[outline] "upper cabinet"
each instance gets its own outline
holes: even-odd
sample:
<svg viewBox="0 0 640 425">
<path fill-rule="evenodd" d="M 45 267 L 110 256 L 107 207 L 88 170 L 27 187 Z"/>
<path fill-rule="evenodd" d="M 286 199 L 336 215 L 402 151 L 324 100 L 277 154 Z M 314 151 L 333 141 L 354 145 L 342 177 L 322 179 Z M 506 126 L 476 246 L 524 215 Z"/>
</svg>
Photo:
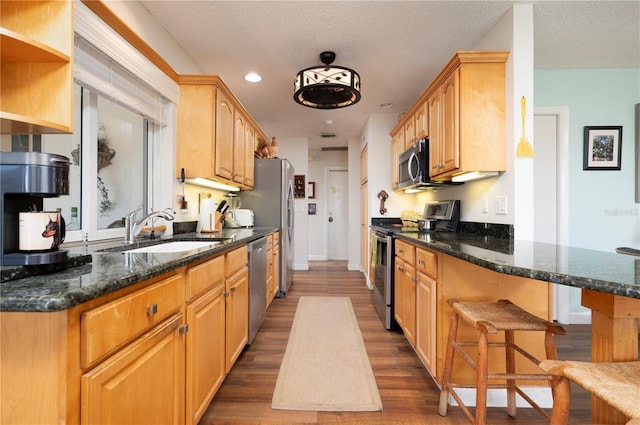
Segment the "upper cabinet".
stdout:
<svg viewBox="0 0 640 425">
<path fill-rule="evenodd" d="M 0 2 L 0 55 L 1 61 L 0 84 L 0 130 L 2 134 L 18 134 L 71 133 L 73 126 L 73 6 L 72 0 L 58 1 L 4 1 Z"/>
<path fill-rule="evenodd" d="M 505 65 L 509 52 L 503 51 L 471 51 L 457 53 L 432 84 L 434 90 L 429 97 L 430 129 L 430 178 L 437 180 L 450 180 L 453 176 L 469 172 L 506 171 L 506 75 Z"/>
<path fill-rule="evenodd" d="M 178 80 L 180 88 L 180 98 L 178 106 L 178 117 L 176 151 L 176 175 L 179 176 L 183 167 L 187 178 L 203 177 L 220 181 L 245 189 L 253 188 L 254 178 L 253 166 L 255 145 L 259 139 L 268 140 L 236 98 L 218 76 L 194 75 L 179 75 Z"/>
<path fill-rule="evenodd" d="M 505 65 L 509 51 L 459 51 L 455 55 L 419 98 L 405 116 L 390 133 L 394 147 L 408 147 L 416 140 L 429 137 L 429 166 L 431 180 L 450 180 L 453 176 L 475 171 L 506 171 L 506 70 Z M 397 187 L 394 175 L 393 188 Z M 397 158 L 398 152 L 392 155 Z"/>
</svg>

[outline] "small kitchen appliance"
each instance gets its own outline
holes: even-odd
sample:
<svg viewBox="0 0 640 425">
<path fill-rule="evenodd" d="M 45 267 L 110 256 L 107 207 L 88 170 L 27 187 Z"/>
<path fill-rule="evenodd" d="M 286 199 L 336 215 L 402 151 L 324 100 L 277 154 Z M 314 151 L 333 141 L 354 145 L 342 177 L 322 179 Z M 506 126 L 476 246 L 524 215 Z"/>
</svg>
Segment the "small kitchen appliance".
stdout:
<svg viewBox="0 0 640 425">
<path fill-rule="evenodd" d="M 60 155 L 38 152 L 0 152 L 0 209 L 2 213 L 2 220 L 0 226 L 2 255 L 0 265 L 5 266 L 17 266 L 52 264 L 66 261 L 68 256 L 66 250 L 59 250 L 57 245 L 63 240 L 62 219 L 57 212 L 42 216 L 43 199 L 69 194 L 69 171 L 70 159 Z M 40 213 L 32 217 L 46 218 L 46 223 L 37 224 L 40 228 L 25 230 L 21 241 L 20 222 L 21 213 L 33 214 L 28 211 Z M 41 240 L 46 234 L 52 237 L 46 241 L 47 245 L 35 245 L 32 241 L 32 233 L 40 236 Z M 58 235 L 58 243 L 52 242 L 54 233 Z"/>
<path fill-rule="evenodd" d="M 429 161 L 429 139 L 424 138 L 417 141 L 408 149 L 399 154 L 398 163 L 398 188 L 406 190 L 411 189 L 417 191 L 431 189 L 431 190 L 449 186 L 463 184 L 462 182 L 440 181 L 431 180 L 429 173 L 430 166 Z"/>
<path fill-rule="evenodd" d="M 254 212 L 249 209 L 235 209 L 234 212 L 235 220 L 240 227 L 254 227 Z"/>
</svg>

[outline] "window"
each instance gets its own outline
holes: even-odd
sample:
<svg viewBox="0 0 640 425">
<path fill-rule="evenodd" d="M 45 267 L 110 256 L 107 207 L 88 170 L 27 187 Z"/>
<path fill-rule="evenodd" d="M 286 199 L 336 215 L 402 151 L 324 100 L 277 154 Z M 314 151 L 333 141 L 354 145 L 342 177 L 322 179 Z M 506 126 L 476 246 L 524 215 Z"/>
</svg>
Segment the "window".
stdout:
<svg viewBox="0 0 640 425">
<path fill-rule="evenodd" d="M 66 241 L 93 240 L 124 236 L 122 217 L 142 203 L 147 203 L 148 175 L 148 159 L 146 155 L 151 144 L 148 136 L 154 134 L 153 124 L 140 115 L 88 89 L 76 85 L 74 97 L 74 135 L 42 135 L 42 151 L 63 155 L 71 159 L 73 163 L 70 167 L 70 196 L 44 199 L 45 209 L 61 208 L 63 216 L 69 225 Z"/>
</svg>

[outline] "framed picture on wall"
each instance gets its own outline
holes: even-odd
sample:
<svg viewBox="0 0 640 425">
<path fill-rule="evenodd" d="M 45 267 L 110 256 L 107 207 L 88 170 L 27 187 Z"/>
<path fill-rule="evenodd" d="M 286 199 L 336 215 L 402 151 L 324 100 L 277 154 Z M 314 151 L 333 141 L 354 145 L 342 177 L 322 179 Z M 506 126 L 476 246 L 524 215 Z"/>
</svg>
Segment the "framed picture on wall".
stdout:
<svg viewBox="0 0 640 425">
<path fill-rule="evenodd" d="M 621 156 L 622 126 L 584 126 L 584 147 L 583 170 L 621 170 Z"/>
</svg>

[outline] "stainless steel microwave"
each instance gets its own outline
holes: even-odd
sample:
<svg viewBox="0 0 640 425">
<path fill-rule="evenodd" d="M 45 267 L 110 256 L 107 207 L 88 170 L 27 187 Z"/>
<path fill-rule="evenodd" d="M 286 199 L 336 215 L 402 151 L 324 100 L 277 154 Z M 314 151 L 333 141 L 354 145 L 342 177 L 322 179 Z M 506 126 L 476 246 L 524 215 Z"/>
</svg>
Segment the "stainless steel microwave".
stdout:
<svg viewBox="0 0 640 425">
<path fill-rule="evenodd" d="M 421 139 L 405 151 L 400 154 L 398 162 L 398 187 L 402 189 L 414 188 L 429 181 L 428 158 L 428 139 Z"/>
<path fill-rule="evenodd" d="M 437 181 L 431 180 L 429 176 L 429 139 L 425 138 L 418 141 L 408 149 L 400 154 L 398 161 L 398 175 L 399 179 L 398 186 L 399 189 L 426 190 L 433 190 L 445 187 L 463 184 L 463 182 Z"/>
</svg>

